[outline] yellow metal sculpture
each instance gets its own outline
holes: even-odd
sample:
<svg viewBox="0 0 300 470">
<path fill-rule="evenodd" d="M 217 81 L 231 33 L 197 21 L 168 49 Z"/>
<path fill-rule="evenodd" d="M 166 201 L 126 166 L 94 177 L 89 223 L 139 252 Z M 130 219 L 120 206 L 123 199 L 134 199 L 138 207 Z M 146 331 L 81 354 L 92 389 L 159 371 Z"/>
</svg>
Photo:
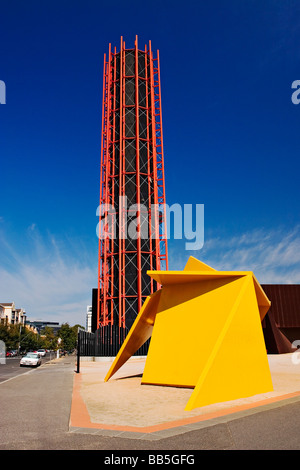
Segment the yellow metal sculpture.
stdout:
<svg viewBox="0 0 300 470">
<path fill-rule="evenodd" d="M 247 397 L 273 390 L 261 322 L 270 307 L 270 302 L 252 272 L 246 271 L 217 271 L 191 256 L 183 271 L 149 271 L 148 274 L 164 287 L 147 298 L 110 369 L 104 381 L 106 381 L 151 337 L 149 348 L 141 384 L 153 384 L 194 388 L 185 409 L 189 410 L 210 404 Z"/>
</svg>

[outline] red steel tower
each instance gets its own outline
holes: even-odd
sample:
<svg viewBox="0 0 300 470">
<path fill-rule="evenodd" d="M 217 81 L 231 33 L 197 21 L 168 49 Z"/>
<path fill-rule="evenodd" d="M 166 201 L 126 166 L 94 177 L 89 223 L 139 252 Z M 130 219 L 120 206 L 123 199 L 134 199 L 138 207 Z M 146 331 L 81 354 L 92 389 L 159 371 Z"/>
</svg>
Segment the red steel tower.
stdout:
<svg viewBox="0 0 300 470">
<path fill-rule="evenodd" d="M 109 45 L 108 56 L 104 55 L 101 161 L 100 180 L 99 256 L 98 261 L 98 298 L 97 327 L 103 347 L 104 355 L 115 355 L 124 340 L 146 297 L 160 288 L 147 274 L 147 270 L 168 269 L 165 200 L 165 189 L 160 76 L 159 51 L 154 59 L 150 43 L 142 51 L 138 47 L 138 40 L 136 36 L 134 49 L 127 49 L 122 37 L 119 53 Z"/>
</svg>

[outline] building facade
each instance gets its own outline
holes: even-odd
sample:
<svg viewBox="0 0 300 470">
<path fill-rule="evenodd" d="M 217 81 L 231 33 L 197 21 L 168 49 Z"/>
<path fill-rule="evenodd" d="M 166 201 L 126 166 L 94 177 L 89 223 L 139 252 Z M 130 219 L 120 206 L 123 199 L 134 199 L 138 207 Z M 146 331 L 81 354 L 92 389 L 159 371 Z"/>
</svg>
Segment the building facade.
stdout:
<svg viewBox="0 0 300 470">
<path fill-rule="evenodd" d="M 60 326 L 59 322 L 51 322 L 40 320 L 31 320 L 26 322 L 26 326 L 29 327 L 34 330 L 39 334 L 41 334 L 42 330 L 46 327 L 52 328 L 55 333 L 59 330 Z"/>
<path fill-rule="evenodd" d="M 300 284 L 262 284 L 263 289 L 271 302 L 271 307 L 262 324 L 267 350 L 271 354 L 286 353 L 291 352 L 295 349 L 300 346 Z"/>
<path fill-rule="evenodd" d="M 26 312 L 24 309 L 20 308 L 16 308 L 14 302 L 11 302 L 7 303 L 4 302 L 0 303 L 0 320 L 1 324 L 16 324 L 25 325 L 26 321 Z"/>
</svg>

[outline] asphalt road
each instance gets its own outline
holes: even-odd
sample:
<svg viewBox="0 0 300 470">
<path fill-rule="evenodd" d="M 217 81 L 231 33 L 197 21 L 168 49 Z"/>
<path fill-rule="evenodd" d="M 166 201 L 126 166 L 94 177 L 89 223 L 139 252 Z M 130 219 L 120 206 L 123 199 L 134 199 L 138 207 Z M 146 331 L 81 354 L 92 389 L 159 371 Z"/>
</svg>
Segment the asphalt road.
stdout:
<svg viewBox="0 0 300 470">
<path fill-rule="evenodd" d="M 22 356 L 17 356 L 15 357 L 7 357 L 5 361 L 5 364 L 0 364 L 0 383 L 15 377 L 20 374 L 22 374 L 27 372 L 32 369 L 29 367 L 20 367 L 20 361 Z M 46 356 L 41 358 L 42 362 L 42 364 L 46 362 L 55 358 L 55 353 L 47 353 Z"/>
<path fill-rule="evenodd" d="M 69 423 L 75 366 L 75 357 L 67 356 L 57 361 L 47 362 L 37 368 L 0 383 L 0 450 L 102 450 L 98 455 L 97 463 L 101 464 L 108 457 L 118 450 L 125 455 L 136 455 L 136 451 L 144 451 L 147 461 L 147 455 L 152 452 L 174 451 L 192 454 L 195 450 L 300 450 L 300 401 L 235 419 L 232 415 L 228 417 L 228 421 L 198 430 L 156 441 L 148 441 L 140 439 L 129 439 L 97 435 L 89 432 L 73 433 L 69 431 Z"/>
</svg>

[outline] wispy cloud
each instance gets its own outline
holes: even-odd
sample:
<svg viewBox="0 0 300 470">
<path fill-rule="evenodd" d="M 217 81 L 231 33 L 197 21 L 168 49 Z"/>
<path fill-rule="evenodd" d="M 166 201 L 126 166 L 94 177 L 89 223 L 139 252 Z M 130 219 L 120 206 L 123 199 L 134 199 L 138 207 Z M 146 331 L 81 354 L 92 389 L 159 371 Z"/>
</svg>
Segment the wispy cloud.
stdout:
<svg viewBox="0 0 300 470">
<path fill-rule="evenodd" d="M 300 226 L 289 229 L 282 227 L 275 229 L 254 229 L 251 231 L 234 236 L 225 235 L 216 237 L 211 237 L 207 236 L 202 250 L 186 252 L 185 254 L 178 255 L 175 250 L 170 250 L 169 254 L 170 264 L 174 265 L 173 269 L 182 269 L 187 259 L 191 255 L 220 270 L 252 270 L 261 283 L 300 283 Z"/>
<path fill-rule="evenodd" d="M 93 256 L 83 244 L 74 240 L 70 243 L 69 239 L 59 240 L 50 234 L 42 236 L 33 223 L 25 233 L 21 242 L 17 243 L 8 240 L 8 236 L 0 231 L 0 249 L 1 255 L 0 278 L 0 302 L 14 301 L 17 307 L 25 308 L 29 319 L 40 319 L 51 321 L 68 322 L 72 325 L 78 323 L 85 325 L 86 306 L 91 304 L 92 288 L 96 287 L 97 277 L 97 251 Z"/>
<path fill-rule="evenodd" d="M 50 234 L 41 234 L 36 225 L 32 224 L 24 234 L 22 238 L 15 241 L 5 231 L 0 231 L 0 302 L 14 301 L 18 307 L 26 308 L 29 319 L 41 319 L 51 321 L 68 322 L 72 325 L 79 323 L 85 325 L 86 306 L 91 303 L 92 288 L 97 286 L 97 240 L 87 243 L 72 237 L 57 238 Z M 291 229 L 257 229 L 234 236 L 226 234 L 215 236 L 206 235 L 203 250 L 186 252 L 183 241 L 169 242 L 169 270 L 182 270 L 190 254 L 219 270 L 252 270 L 261 283 L 300 283 L 300 225 Z"/>
</svg>

